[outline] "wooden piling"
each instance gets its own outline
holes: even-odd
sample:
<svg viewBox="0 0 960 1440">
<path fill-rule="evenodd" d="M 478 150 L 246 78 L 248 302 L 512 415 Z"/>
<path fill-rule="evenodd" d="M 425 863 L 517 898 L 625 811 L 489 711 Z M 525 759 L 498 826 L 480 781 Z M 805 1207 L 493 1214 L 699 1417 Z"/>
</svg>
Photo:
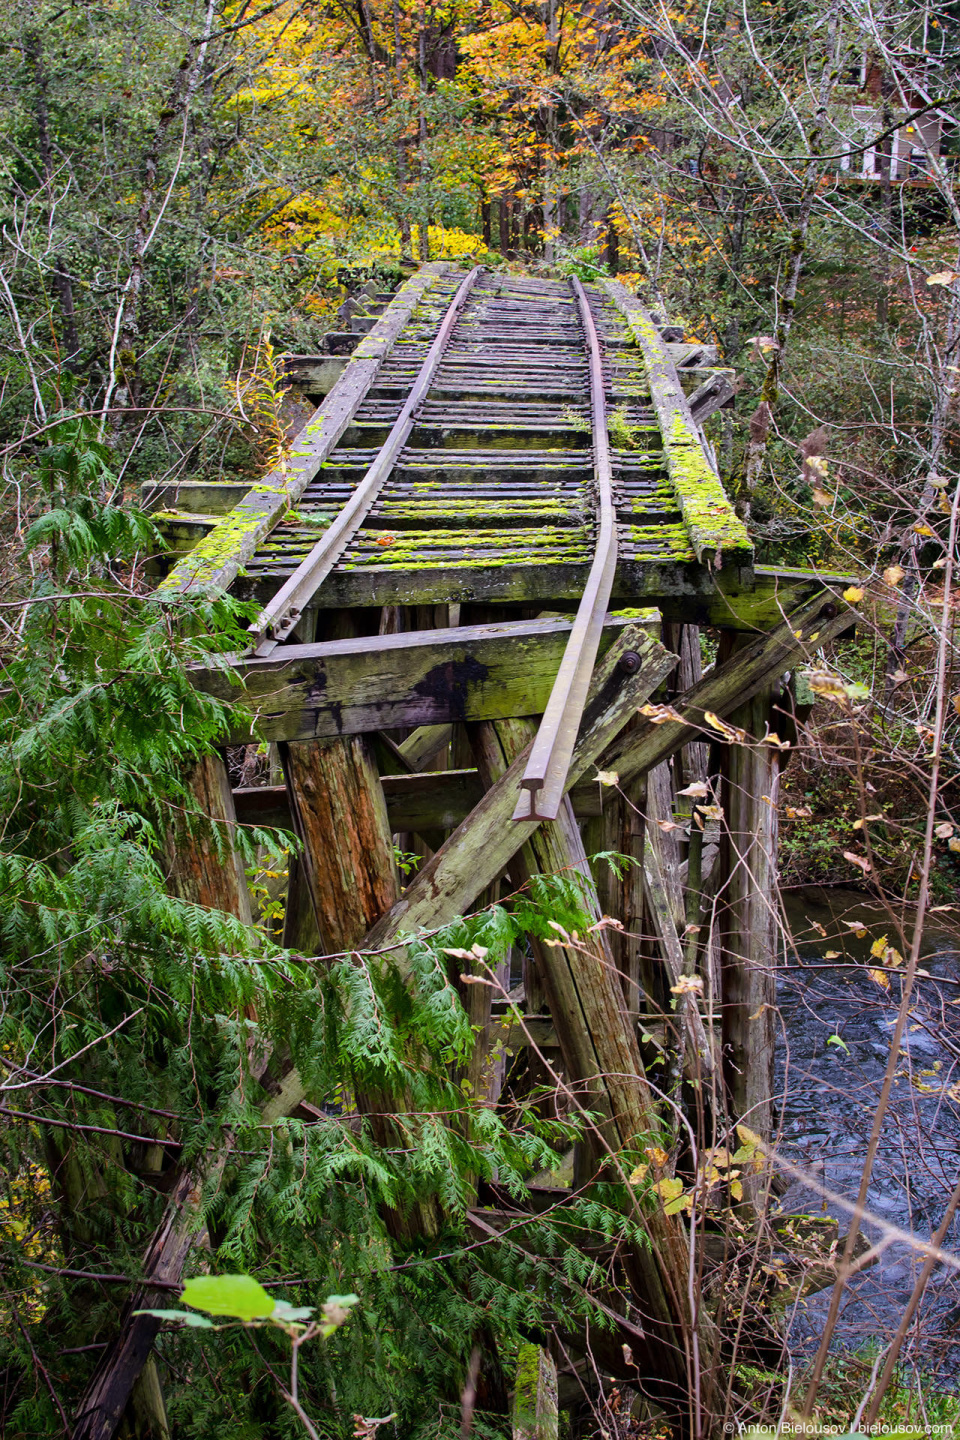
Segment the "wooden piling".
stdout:
<svg viewBox="0 0 960 1440">
<path fill-rule="evenodd" d="M 778 824 L 777 795 L 780 755 L 774 746 L 732 744 L 724 748 L 721 797 L 724 813 L 721 848 L 718 911 L 720 936 L 721 1006 L 725 1086 L 732 1114 L 769 1142 L 773 1130 L 776 979 L 780 942 L 776 857 Z M 763 740 L 770 711 L 770 692 L 759 695 L 732 716 L 732 723 L 745 729 L 756 741 Z"/>
</svg>

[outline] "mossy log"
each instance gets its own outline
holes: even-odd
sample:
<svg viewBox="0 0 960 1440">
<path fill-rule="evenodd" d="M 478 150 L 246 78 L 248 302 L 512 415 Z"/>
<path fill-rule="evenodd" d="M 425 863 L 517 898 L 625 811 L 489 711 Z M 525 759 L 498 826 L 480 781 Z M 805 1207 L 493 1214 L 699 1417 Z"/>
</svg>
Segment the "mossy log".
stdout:
<svg viewBox="0 0 960 1440">
<path fill-rule="evenodd" d="M 513 1440 L 557 1440 L 559 1424 L 556 1363 L 542 1346 L 527 1342 L 519 1347 L 512 1410 L 512 1428 Z"/>
</svg>

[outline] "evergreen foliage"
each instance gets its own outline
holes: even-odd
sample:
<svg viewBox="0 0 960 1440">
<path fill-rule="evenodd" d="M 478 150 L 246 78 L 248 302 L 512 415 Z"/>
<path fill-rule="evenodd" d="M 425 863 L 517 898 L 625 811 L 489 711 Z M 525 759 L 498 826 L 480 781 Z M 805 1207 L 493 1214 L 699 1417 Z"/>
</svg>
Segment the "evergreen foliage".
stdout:
<svg viewBox="0 0 960 1440">
<path fill-rule="evenodd" d="M 532 1217 L 512 1229 L 508 1244 L 477 1247 L 465 1220 L 479 1180 L 494 1178 L 519 1200 L 531 1175 L 559 1164 L 578 1127 L 539 1115 L 535 1099 L 502 1112 L 472 1100 L 452 1076 L 469 1057 L 475 1038 L 458 995 L 455 953 L 479 945 L 493 965 L 522 935 L 587 924 L 577 881 L 540 882 L 511 916 L 499 905 L 395 951 L 311 965 L 282 952 L 263 932 L 169 893 L 171 814 L 213 845 L 220 841 L 188 785 L 190 769 L 226 735 L 230 708 L 192 688 L 189 665 L 217 663 L 243 643 L 244 607 L 224 597 L 198 599 L 173 615 L 138 584 L 138 560 L 159 543 L 149 516 L 111 501 L 117 483 L 92 421 L 73 417 L 53 423 L 37 466 L 47 503 L 26 538 L 36 572 L 23 629 L 4 644 L 0 792 L 5 821 L 0 862 L 3 931 L 0 1111 L 6 1192 L 0 1216 L 0 1344 L 7 1376 L 6 1434 L 52 1434 L 61 1422 L 50 1390 L 35 1385 L 36 1357 L 55 1367 L 60 1401 L 75 1401 L 98 1352 L 83 1350 L 111 1331 L 128 1286 L 83 1277 L 136 1275 L 174 1173 L 228 1147 L 229 1162 L 203 1204 L 210 1248 L 195 1250 L 195 1268 L 250 1271 L 296 1305 L 355 1289 L 362 1302 L 347 1331 L 303 1357 L 302 1385 L 328 1434 L 349 1434 L 352 1414 L 399 1413 L 405 1435 L 444 1435 L 458 1428 L 458 1393 L 473 1345 L 508 1357 L 521 1337 L 589 1310 L 600 1270 L 581 1250 L 583 1231 L 622 1232 L 626 1222 L 597 1200 L 565 1210 L 562 1224 Z M 224 1333 L 199 1362 L 195 1332 L 169 1332 L 160 1345 L 175 1433 L 190 1436 L 293 1434 L 295 1424 L 260 1380 L 274 1337 Z M 324 1119 L 260 1123 L 259 1059 L 273 1052 L 293 1059 Z M 440 1230 L 410 1250 L 396 1240 L 390 1217 L 424 1203 L 438 1206 Z M 386 1129 L 351 1103 L 357 1093 L 380 1096 L 390 1118 Z M 256 832 L 239 841 L 249 852 L 278 838 Z"/>
</svg>

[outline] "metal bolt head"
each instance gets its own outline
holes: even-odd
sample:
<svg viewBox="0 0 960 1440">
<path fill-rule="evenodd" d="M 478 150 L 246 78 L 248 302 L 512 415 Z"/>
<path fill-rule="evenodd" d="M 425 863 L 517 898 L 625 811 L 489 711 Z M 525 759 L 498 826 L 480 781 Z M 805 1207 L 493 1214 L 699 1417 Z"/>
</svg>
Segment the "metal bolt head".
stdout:
<svg viewBox="0 0 960 1440">
<path fill-rule="evenodd" d="M 641 667 L 642 663 L 642 659 L 638 653 L 634 651 L 626 651 L 620 658 L 618 662 L 618 669 L 629 675 L 637 673 Z"/>
</svg>

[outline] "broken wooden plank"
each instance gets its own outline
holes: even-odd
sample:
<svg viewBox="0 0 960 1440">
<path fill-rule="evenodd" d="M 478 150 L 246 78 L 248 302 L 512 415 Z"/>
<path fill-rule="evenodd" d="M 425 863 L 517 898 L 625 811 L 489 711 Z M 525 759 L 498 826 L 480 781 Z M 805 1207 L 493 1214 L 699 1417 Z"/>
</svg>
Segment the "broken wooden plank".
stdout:
<svg viewBox="0 0 960 1440">
<path fill-rule="evenodd" d="M 386 357 L 420 301 L 451 267 L 436 261 L 423 267 L 404 284 L 369 334 L 361 340 L 344 371 L 309 422 L 293 441 L 290 454 L 281 466 L 252 487 L 243 500 L 179 562 L 157 591 L 168 597 L 191 590 L 228 589 L 259 544 L 289 508 L 298 500 L 351 422 L 377 376 Z"/>
<path fill-rule="evenodd" d="M 537 821 L 509 823 L 518 798 L 525 759 L 522 755 L 425 866 L 391 911 L 367 937 L 368 949 L 392 943 L 400 932 L 414 932 L 418 926 L 438 926 L 467 911 L 481 891 L 498 876 L 537 826 Z M 587 712 L 568 775 L 568 785 L 573 785 L 588 770 L 598 753 L 620 729 L 671 668 L 675 660 L 637 624 L 627 625 L 596 668 Z M 640 665 L 631 675 L 619 667 L 620 658 L 629 651 L 639 657 Z"/>
<path fill-rule="evenodd" d="M 223 670 L 197 667 L 190 675 L 196 687 L 225 700 L 241 699 L 256 717 L 253 725 L 240 721 L 231 733 L 231 743 L 245 743 L 250 737 L 292 741 L 363 733 L 399 726 L 421 726 L 540 713 L 546 703 L 572 627 L 569 621 L 557 618 L 353 638 L 308 645 L 284 645 L 265 658 L 250 657 L 235 666 L 243 688 L 238 688 Z M 605 650 L 630 621 L 610 618 L 604 628 L 600 647 Z"/>
<path fill-rule="evenodd" d="M 733 371 L 716 370 L 686 397 L 693 421 L 699 426 L 716 411 L 729 405 L 737 393 Z"/>
<path fill-rule="evenodd" d="M 817 599 L 789 617 L 789 621 L 768 635 L 760 637 L 673 702 L 679 719 L 657 724 L 647 720 L 636 729 L 622 735 L 599 756 L 598 769 L 617 772 L 622 785 L 650 770 L 685 744 L 713 733 L 704 715 L 709 711 L 723 718 L 851 626 L 857 617 L 842 600 Z M 586 802 L 592 798 L 592 787 L 583 786 Z M 579 785 L 573 799 L 576 805 L 580 791 Z"/>
</svg>

